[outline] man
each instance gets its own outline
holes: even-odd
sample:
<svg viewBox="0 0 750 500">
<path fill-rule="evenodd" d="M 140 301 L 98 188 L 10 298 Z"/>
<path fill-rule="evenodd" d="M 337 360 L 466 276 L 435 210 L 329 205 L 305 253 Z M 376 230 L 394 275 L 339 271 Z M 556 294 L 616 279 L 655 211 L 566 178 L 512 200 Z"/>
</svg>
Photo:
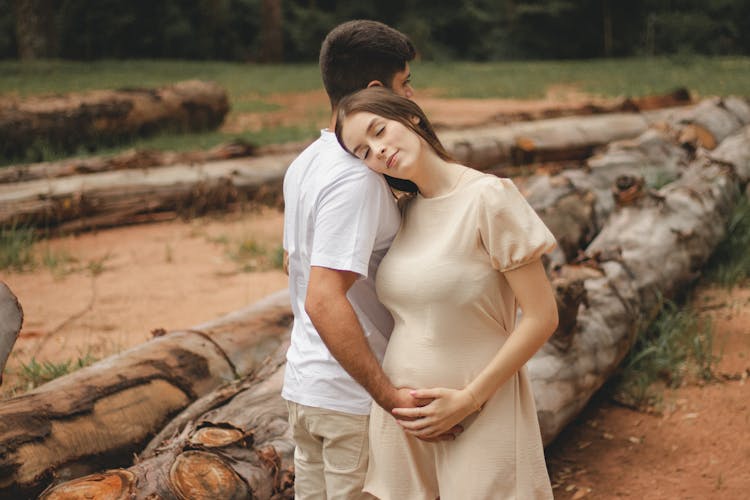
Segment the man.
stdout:
<svg viewBox="0 0 750 500">
<path fill-rule="evenodd" d="M 382 85 L 405 97 L 412 97 L 409 63 L 415 56 L 414 46 L 405 35 L 380 23 L 372 21 L 351 21 L 334 28 L 323 42 L 320 55 L 320 66 L 325 88 L 332 106 L 332 118 L 328 129 L 291 164 L 284 179 L 285 218 L 284 229 L 284 248 L 289 258 L 289 283 L 294 321 L 282 395 L 288 402 L 290 423 L 297 446 L 295 452 L 295 490 L 297 499 L 344 499 L 371 498 L 362 492 L 368 457 L 368 417 L 372 400 L 388 411 L 395 407 L 413 407 L 416 403 L 407 388 L 395 388 L 379 366 L 393 325 L 391 316 L 377 299 L 374 287 L 375 272 L 399 228 L 400 215 L 386 181 L 340 147 L 333 133 L 338 102 L 347 95 L 368 86 Z"/>
</svg>

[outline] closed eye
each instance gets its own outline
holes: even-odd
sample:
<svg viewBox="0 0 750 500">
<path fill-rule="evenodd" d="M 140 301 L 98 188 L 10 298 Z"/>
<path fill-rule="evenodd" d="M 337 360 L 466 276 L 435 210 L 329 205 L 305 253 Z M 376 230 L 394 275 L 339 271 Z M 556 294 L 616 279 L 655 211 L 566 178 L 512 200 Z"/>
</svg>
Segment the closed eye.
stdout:
<svg viewBox="0 0 750 500">
<path fill-rule="evenodd" d="M 366 160 L 369 154 L 369 148 L 366 148 L 362 156 L 362 160 Z"/>
<path fill-rule="evenodd" d="M 375 134 L 376 137 L 381 135 L 384 131 L 385 126 L 380 126 L 382 127 L 378 128 Z"/>
</svg>

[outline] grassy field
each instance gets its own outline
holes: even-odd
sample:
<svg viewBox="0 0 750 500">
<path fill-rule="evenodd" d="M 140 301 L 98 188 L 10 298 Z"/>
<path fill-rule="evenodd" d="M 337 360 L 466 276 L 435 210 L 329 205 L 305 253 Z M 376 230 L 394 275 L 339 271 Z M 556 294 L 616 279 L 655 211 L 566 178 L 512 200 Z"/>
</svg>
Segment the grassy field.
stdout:
<svg viewBox="0 0 750 500">
<path fill-rule="evenodd" d="M 583 91 L 603 96 L 638 95 L 667 91 L 680 86 L 686 87 L 700 95 L 748 94 L 750 87 L 750 58 L 735 57 L 729 58 L 682 57 L 666 58 L 603 59 L 574 61 L 538 61 L 475 63 L 468 62 L 416 63 L 412 64 L 415 88 L 438 89 L 438 96 L 484 98 L 489 97 L 534 98 L 543 96 L 547 87 L 554 84 L 575 85 Z M 226 88 L 233 100 L 248 95 L 263 96 L 272 93 L 314 90 L 321 87 L 317 66 L 313 64 L 279 65 L 261 65 L 217 62 L 134 60 L 85 62 L 43 61 L 24 63 L 13 61 L 0 61 L 0 94 L 27 95 L 126 87 L 152 87 L 192 78 L 214 80 Z"/>
<path fill-rule="evenodd" d="M 593 95 L 604 96 L 640 95 L 666 92 L 678 87 L 687 87 L 698 95 L 748 95 L 750 87 L 750 57 L 712 58 L 683 56 L 678 58 L 645 58 L 569 61 L 540 61 L 473 63 L 468 62 L 414 63 L 412 69 L 414 85 L 417 91 L 429 89 L 432 96 L 472 98 L 542 98 L 550 85 L 565 85 Z M 270 94 L 316 90 L 322 88 L 316 64 L 275 65 L 163 60 L 74 62 L 53 60 L 22 63 L 15 61 L 0 61 L 0 95 L 23 97 L 42 94 L 76 92 L 95 89 L 153 87 L 193 78 L 216 81 L 228 90 L 233 112 L 263 112 L 277 110 L 279 105 L 265 100 Z M 202 149 L 236 138 L 259 144 L 275 143 L 306 139 L 315 136 L 317 125 L 312 118 L 301 117 L 299 126 L 280 126 L 257 131 L 231 134 L 216 132 L 186 135 L 169 134 L 140 140 L 114 148 L 105 148 L 96 144 L 71 152 L 76 156 L 112 153 L 128 147 L 181 150 Z M 63 153 L 46 146 L 42 140 L 22 158 L 0 158 L 0 165 L 61 158 L 71 153 Z"/>
</svg>

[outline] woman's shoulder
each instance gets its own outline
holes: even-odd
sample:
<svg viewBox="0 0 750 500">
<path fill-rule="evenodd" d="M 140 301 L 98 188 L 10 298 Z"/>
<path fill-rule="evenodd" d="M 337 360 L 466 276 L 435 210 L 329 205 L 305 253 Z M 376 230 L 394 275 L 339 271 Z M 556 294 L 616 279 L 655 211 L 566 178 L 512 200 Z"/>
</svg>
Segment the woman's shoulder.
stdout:
<svg viewBox="0 0 750 500">
<path fill-rule="evenodd" d="M 497 203 L 501 202 L 509 197 L 514 198 L 519 193 L 518 189 L 512 180 L 508 178 L 500 177 L 474 170 L 471 175 L 466 181 L 465 188 L 476 199 L 485 202 Z"/>
</svg>

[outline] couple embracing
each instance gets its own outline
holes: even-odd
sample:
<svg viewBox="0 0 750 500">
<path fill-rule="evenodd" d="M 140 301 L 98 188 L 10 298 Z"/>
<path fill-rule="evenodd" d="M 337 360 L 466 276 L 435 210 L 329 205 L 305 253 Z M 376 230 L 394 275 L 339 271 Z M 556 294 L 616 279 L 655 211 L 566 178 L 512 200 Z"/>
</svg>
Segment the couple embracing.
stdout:
<svg viewBox="0 0 750 500">
<path fill-rule="evenodd" d="M 441 144 L 423 111 L 412 100 L 409 64 L 416 52 L 406 35 L 375 21 L 351 21 L 332 29 L 321 46 L 320 67 L 332 108 L 331 126 L 290 165 L 284 180 L 285 217 L 284 239 L 294 320 L 282 395 L 286 399 L 295 443 L 295 490 L 297 499 L 345 499 L 378 498 L 385 500 L 535 499 L 552 497 L 531 388 L 523 366 L 555 330 L 558 312 L 540 257 L 555 246 L 555 239 L 510 180 L 483 174 L 454 162 Z M 399 207 L 389 184 L 413 194 Z M 522 319 L 516 324 L 516 308 L 522 309 Z"/>
</svg>

